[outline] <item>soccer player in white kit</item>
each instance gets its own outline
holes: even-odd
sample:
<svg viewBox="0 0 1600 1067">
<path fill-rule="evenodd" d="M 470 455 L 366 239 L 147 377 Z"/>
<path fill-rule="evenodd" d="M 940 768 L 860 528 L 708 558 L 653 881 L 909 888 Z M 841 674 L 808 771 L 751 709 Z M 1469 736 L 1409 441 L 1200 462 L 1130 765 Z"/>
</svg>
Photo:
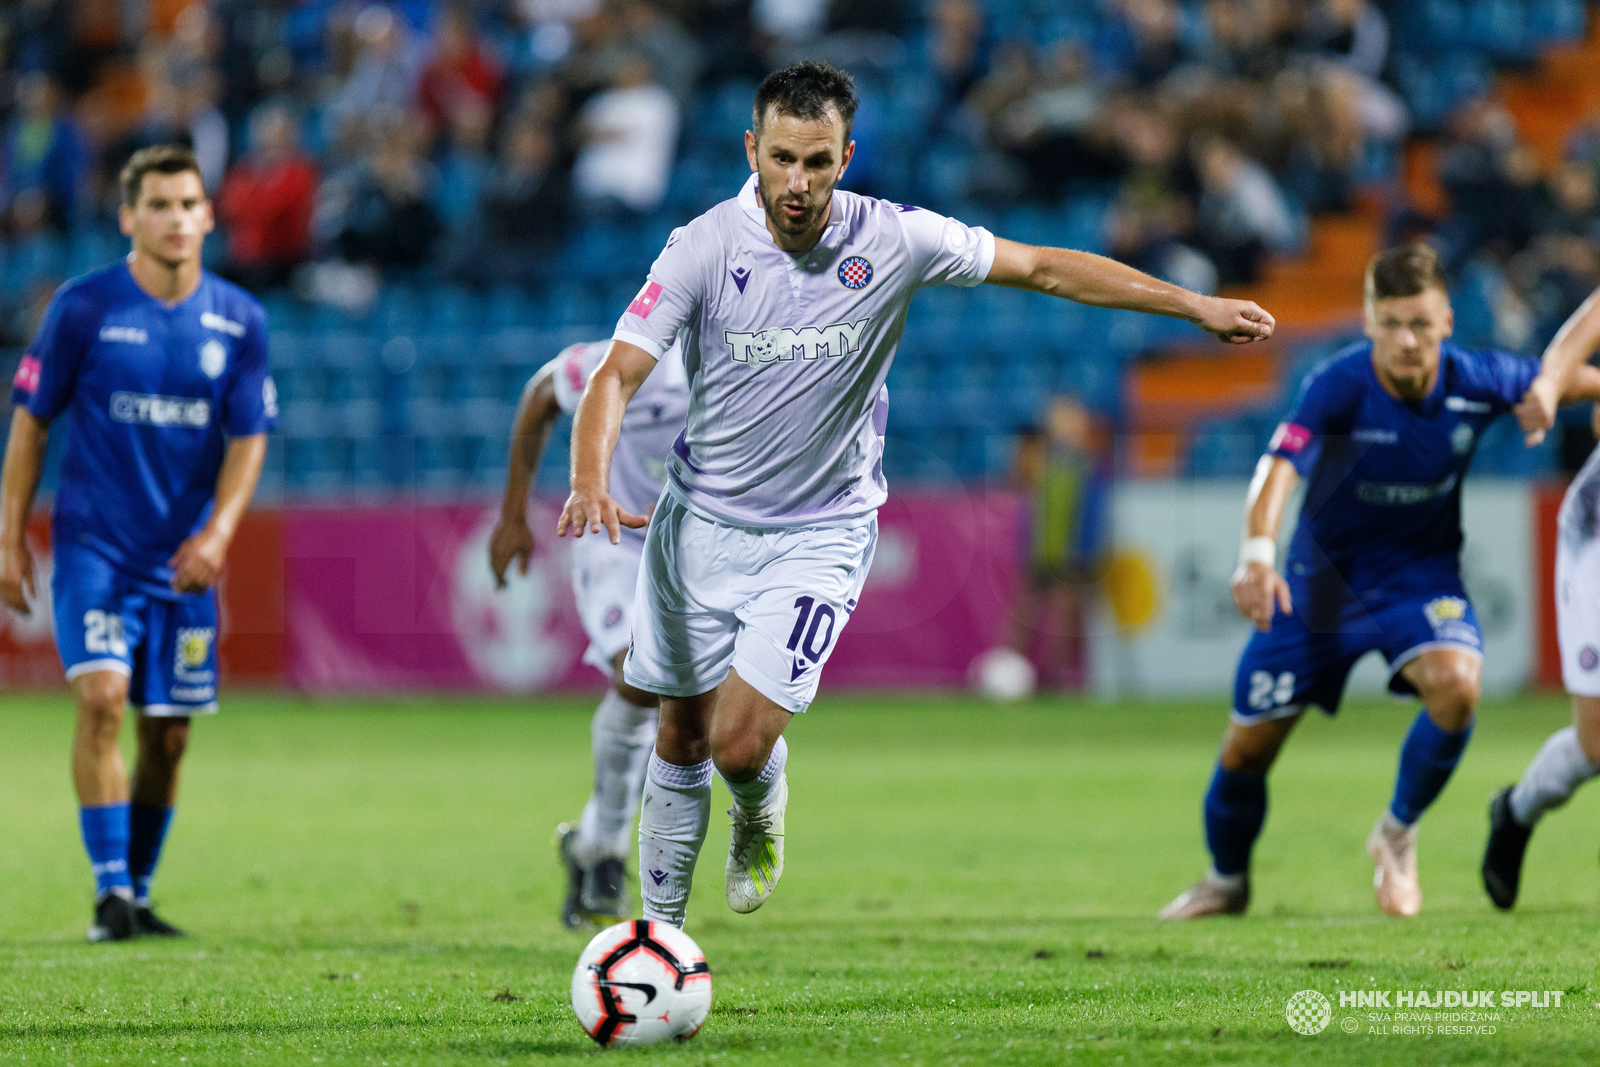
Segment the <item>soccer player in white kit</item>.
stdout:
<svg viewBox="0 0 1600 1067">
<path fill-rule="evenodd" d="M 644 540 L 642 532 L 626 528 L 616 545 L 595 537 L 574 542 L 571 549 L 572 579 L 580 620 L 590 641 L 583 660 L 606 675 L 611 684 L 591 720 L 594 786 L 577 824 L 563 823 L 556 831 L 568 884 L 560 915 L 567 928 L 578 928 L 594 917 L 627 917 L 632 911 L 625 884 L 625 858 L 648 757 L 655 738 L 658 697 L 624 682 L 620 665 L 630 639 L 632 610 Z M 489 542 L 490 564 L 500 589 L 513 560 L 525 575 L 535 540 L 527 521 L 528 492 L 551 430 L 561 413 L 573 412 L 584 387 L 610 345 L 604 341 L 571 345 L 529 379 L 518 406 L 511 437 L 508 479 L 501 515 Z M 661 493 L 667 455 L 686 422 L 689 386 L 675 350 L 639 390 L 623 418 L 620 437 L 610 462 L 610 483 L 619 504 L 646 512 Z"/>
<path fill-rule="evenodd" d="M 682 926 L 695 862 L 707 832 L 713 766 L 734 796 L 725 898 L 735 912 L 752 912 L 770 896 L 783 871 L 785 725 L 814 698 L 818 676 L 860 596 L 876 540 L 875 512 L 887 496 L 881 461 L 889 400 L 885 382 L 914 293 L 925 286 L 990 282 L 1112 307 L 1183 317 L 1228 341 L 1245 342 L 1270 336 L 1274 320 L 1252 302 L 1201 297 L 1096 255 L 1012 243 L 925 210 L 835 190 L 855 148 L 850 135 L 857 99 L 849 76 L 826 64 L 802 62 L 769 75 L 759 88 L 745 145 L 753 176 L 739 193 L 673 233 L 619 326 L 579 405 L 574 428 L 572 492 L 558 523 L 558 535 L 605 532 L 615 544 L 622 528 L 649 525 L 625 681 L 662 697 L 659 733 L 646 778 L 638 835 L 645 917 Z M 614 497 L 605 475 L 625 406 L 676 338 L 692 386 L 688 424 L 669 457 L 666 488 L 649 520 Z"/>
<path fill-rule="evenodd" d="M 1555 578 L 1558 637 L 1564 686 L 1571 696 L 1573 724 L 1554 733 L 1543 745 L 1518 782 L 1495 793 L 1489 804 L 1490 833 L 1481 868 L 1484 887 L 1494 904 L 1505 911 L 1515 905 L 1525 850 L 1533 828 L 1545 812 L 1564 805 L 1581 784 L 1600 774 L 1600 450 L 1594 450 L 1566 492 L 1558 515 Z M 1545 351 L 1539 373 L 1516 412 L 1530 445 L 1537 444 L 1554 422 L 1558 398 L 1572 393 L 1572 377 L 1597 373 L 1585 363 L 1600 346 L 1600 293 L 1598 289 L 1570 316 Z M 1600 408 L 1596 409 L 1596 431 L 1600 433 Z"/>
</svg>

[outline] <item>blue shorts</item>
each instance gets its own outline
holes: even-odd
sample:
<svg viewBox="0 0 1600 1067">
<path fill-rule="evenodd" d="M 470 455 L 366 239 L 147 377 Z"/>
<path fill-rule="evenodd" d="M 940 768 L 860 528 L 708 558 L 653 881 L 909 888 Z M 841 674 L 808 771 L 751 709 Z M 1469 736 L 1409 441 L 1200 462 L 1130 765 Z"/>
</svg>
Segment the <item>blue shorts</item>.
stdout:
<svg viewBox="0 0 1600 1067">
<path fill-rule="evenodd" d="M 1421 592 L 1415 590 L 1373 598 L 1351 598 L 1326 618 L 1296 599 L 1294 615 L 1276 614 L 1270 631 L 1253 633 L 1237 669 L 1232 720 L 1246 724 L 1288 716 L 1314 705 L 1332 716 L 1338 709 L 1350 671 L 1363 654 L 1375 650 L 1381 652 L 1390 666 L 1388 689 L 1398 695 L 1415 695 L 1415 689 L 1399 672 L 1419 654 L 1439 647 L 1462 650 L 1482 659 L 1482 639 L 1476 613 L 1458 577 L 1452 576 Z"/>
<path fill-rule="evenodd" d="M 68 680 L 96 671 L 111 670 L 130 676 L 129 703 L 146 715 L 178 717 L 216 712 L 217 654 L 217 609 L 214 591 L 165 597 L 154 595 L 96 551 L 78 545 L 57 544 L 52 582 L 54 635 Z"/>
</svg>

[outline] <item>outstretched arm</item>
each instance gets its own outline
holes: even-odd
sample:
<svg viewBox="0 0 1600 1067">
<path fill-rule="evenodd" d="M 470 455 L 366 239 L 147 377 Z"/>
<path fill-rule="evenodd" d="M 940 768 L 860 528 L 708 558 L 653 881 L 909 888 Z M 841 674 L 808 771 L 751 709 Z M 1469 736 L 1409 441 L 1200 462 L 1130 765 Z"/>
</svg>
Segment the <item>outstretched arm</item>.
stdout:
<svg viewBox="0 0 1600 1067">
<path fill-rule="evenodd" d="M 1148 275 L 1110 258 L 1068 249 L 1032 246 L 996 237 L 994 259 L 986 282 L 1058 296 L 1095 306 L 1144 312 L 1184 319 L 1230 343 L 1243 343 L 1271 337 L 1275 323 L 1273 317 L 1253 302 L 1202 296 Z"/>
<path fill-rule="evenodd" d="M 219 579 L 229 545 L 248 506 L 261 473 L 267 446 L 266 433 L 233 437 L 228 443 L 218 477 L 212 514 L 205 526 L 183 542 L 167 564 L 175 571 L 170 585 L 178 592 L 199 592 L 211 587 Z"/>
<path fill-rule="evenodd" d="M 531 377 L 523 390 L 515 415 L 509 446 L 508 478 L 502 501 L 502 511 L 489 543 L 490 564 L 498 588 L 506 588 L 505 574 L 512 561 L 517 560 L 519 573 L 526 576 L 535 541 L 526 517 L 530 484 L 537 471 L 550 434 L 561 413 L 554 382 L 560 360 L 552 360 Z"/>
<path fill-rule="evenodd" d="M 0 600 L 22 615 L 30 614 L 29 600 L 34 596 L 33 560 L 26 542 L 26 532 L 33 500 L 41 477 L 48 434 L 48 424 L 34 416 L 25 408 L 18 406 L 14 412 L 0 478 Z"/>
<path fill-rule="evenodd" d="M 1588 397 L 1567 396 L 1568 380 L 1578 368 L 1584 364 L 1600 345 L 1600 290 L 1595 290 L 1565 322 L 1547 347 L 1542 357 L 1540 370 L 1515 412 L 1529 446 L 1538 445 L 1554 423 L 1557 407 L 1562 403 Z"/>
<path fill-rule="evenodd" d="M 1288 584 L 1276 570 L 1276 542 L 1286 504 L 1301 479 L 1292 463 L 1282 457 L 1267 455 L 1260 460 L 1247 495 L 1245 525 L 1238 566 L 1231 579 L 1231 591 L 1236 608 L 1262 632 L 1270 629 L 1275 607 L 1280 606 L 1286 614 L 1293 612 Z"/>
<path fill-rule="evenodd" d="M 609 350 L 591 377 L 576 410 L 572 436 L 571 492 L 558 521 L 557 536 L 565 536 L 570 528 L 574 537 L 606 530 L 613 545 L 620 541 L 620 527 L 641 528 L 648 524 L 648 516 L 637 516 L 623 510 L 609 495 L 609 465 L 620 431 L 621 420 L 625 406 L 653 369 L 657 360 L 641 347 L 614 339 Z"/>
</svg>

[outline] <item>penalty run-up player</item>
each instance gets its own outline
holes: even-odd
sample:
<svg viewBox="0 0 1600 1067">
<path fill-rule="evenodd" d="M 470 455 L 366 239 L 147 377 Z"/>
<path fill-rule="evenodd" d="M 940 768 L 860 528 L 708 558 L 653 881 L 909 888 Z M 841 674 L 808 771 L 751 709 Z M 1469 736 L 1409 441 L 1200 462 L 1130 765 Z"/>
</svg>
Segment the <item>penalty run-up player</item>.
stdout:
<svg viewBox="0 0 1600 1067">
<path fill-rule="evenodd" d="M 583 661 L 605 674 L 611 683 L 590 724 L 595 783 L 578 822 L 557 827 L 558 850 L 568 879 L 560 917 L 569 930 L 579 928 L 593 918 L 627 918 L 632 910 L 625 883 L 625 861 L 648 760 L 655 740 L 658 697 L 625 682 L 621 665 L 630 640 L 635 592 L 644 545 L 644 533 L 625 527 L 617 545 L 593 536 L 572 544 L 572 581 L 579 617 L 589 641 Z M 571 345 L 529 379 L 518 406 L 511 435 L 508 478 L 501 515 L 489 541 L 490 565 L 500 589 L 513 560 L 525 576 L 535 542 L 527 520 L 528 492 L 550 434 L 560 415 L 574 411 L 584 388 L 609 346 L 607 341 Z M 623 417 L 609 472 L 609 485 L 620 506 L 637 513 L 647 512 L 663 489 L 666 457 L 687 420 L 688 384 L 675 348 L 641 387 Z"/>
<path fill-rule="evenodd" d="M 707 833 L 713 767 L 734 795 L 725 898 L 735 912 L 752 912 L 769 898 L 783 872 L 786 792 L 784 727 L 815 697 L 819 674 L 859 598 L 876 542 L 875 512 L 887 496 L 881 461 L 889 401 L 885 383 L 913 295 L 924 286 L 989 282 L 1110 307 L 1181 317 L 1230 342 L 1270 337 L 1273 319 L 1252 302 L 1201 297 L 1096 255 L 1009 242 L 935 213 L 835 189 L 852 158 L 856 94 L 849 76 L 824 63 L 802 62 L 769 75 L 758 89 L 745 145 L 753 175 L 739 193 L 673 233 L 618 328 L 577 409 L 571 490 L 557 533 L 619 537 L 621 526 L 649 527 L 624 677 L 629 685 L 661 695 L 660 727 L 642 798 L 638 863 L 647 919 L 683 925 L 695 863 Z M 606 475 L 625 407 L 679 335 L 691 389 L 688 425 L 669 457 L 666 488 L 650 517 L 626 509 L 610 492 Z"/>
<path fill-rule="evenodd" d="M 1490 832 L 1481 867 L 1484 888 L 1497 908 L 1512 909 L 1517 899 L 1525 852 L 1534 827 L 1546 812 L 1565 804 L 1582 784 L 1600 774 L 1600 448 L 1595 448 L 1567 490 L 1558 513 L 1554 578 L 1558 638 L 1564 686 L 1571 697 L 1573 724 L 1550 735 L 1516 784 L 1497 791 L 1489 803 Z M 1574 388 L 1573 375 L 1593 372 L 1583 364 L 1600 348 L 1600 294 L 1598 290 L 1569 318 L 1547 348 L 1538 374 L 1518 415 L 1530 446 L 1539 443 L 1554 424 L 1558 399 Z M 1600 408 L 1596 408 L 1595 421 L 1600 431 Z"/>
<path fill-rule="evenodd" d="M 1212 870 L 1159 913 L 1164 920 L 1242 913 L 1250 901 L 1249 861 L 1267 810 L 1266 775 L 1296 722 L 1310 705 L 1335 715 L 1351 668 L 1367 651 L 1380 650 L 1389 664 L 1389 689 L 1397 695 L 1417 695 L 1423 703 L 1403 744 L 1393 796 L 1367 839 L 1378 906 L 1391 916 L 1415 916 L 1422 906 L 1416 855 L 1417 822 L 1447 783 L 1470 737 L 1480 684 L 1482 642 L 1476 616 L 1460 577 L 1460 486 L 1486 426 L 1522 402 L 1539 364 L 1505 354 L 1468 352 L 1446 342 L 1454 327 L 1443 268 L 1429 246 L 1409 243 L 1375 257 L 1365 274 L 1365 341 L 1331 357 L 1306 377 L 1295 411 L 1279 427 L 1248 491 L 1244 537 L 1231 589 L 1236 606 L 1256 627 L 1237 668 L 1233 710 L 1202 811 Z M 1302 477 L 1308 480 L 1298 526 L 1281 576 L 1275 568 L 1277 535 L 1287 500 Z M 1600 389 L 1600 371 L 1572 381 L 1561 400 L 1583 399 Z"/>
<path fill-rule="evenodd" d="M 180 933 L 150 910 L 149 887 L 172 815 L 191 717 L 217 711 L 217 607 L 214 592 L 231 541 L 256 485 L 277 411 L 263 309 L 248 293 L 201 270 L 201 248 L 213 218 L 195 158 L 186 147 L 159 146 L 135 152 L 121 173 L 120 227 L 133 246 L 127 259 L 68 283 L 55 294 L 19 367 L 13 389 L 14 412 L 0 485 L 0 599 L 23 614 L 34 604 L 33 563 L 25 537 L 51 422 L 65 413 L 69 430 L 52 518 L 54 637 L 78 708 L 71 762 L 83 840 L 92 864 L 97 890 L 91 942 Z M 138 710 L 137 759 L 130 787 L 117 742 L 127 704 Z"/>
</svg>

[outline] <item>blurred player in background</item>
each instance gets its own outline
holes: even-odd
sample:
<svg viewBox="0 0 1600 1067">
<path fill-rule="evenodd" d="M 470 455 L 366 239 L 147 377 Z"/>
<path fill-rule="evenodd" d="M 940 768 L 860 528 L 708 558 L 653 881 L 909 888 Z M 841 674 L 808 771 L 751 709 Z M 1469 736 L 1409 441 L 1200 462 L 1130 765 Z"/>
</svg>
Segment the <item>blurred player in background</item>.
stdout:
<svg viewBox="0 0 1600 1067">
<path fill-rule="evenodd" d="M 54 635 L 78 709 L 72 763 L 83 839 L 93 866 L 97 892 L 90 941 L 180 933 L 150 909 L 150 885 L 170 821 L 192 716 L 217 711 L 217 609 L 214 591 L 228 547 L 255 488 L 277 412 L 263 309 L 250 295 L 200 269 L 203 240 L 213 227 L 211 209 L 194 156 L 185 148 L 159 145 L 133 154 L 121 174 L 120 226 L 133 245 L 126 260 L 68 283 L 56 293 L 16 374 L 12 396 L 15 407 L 0 485 L 0 600 L 26 615 L 34 595 L 33 563 L 24 538 L 51 422 L 66 412 L 69 432 L 52 519 Z M 137 709 L 138 754 L 131 786 L 117 745 L 125 706 Z"/>
<path fill-rule="evenodd" d="M 1446 785 L 1470 737 L 1480 690 L 1482 640 L 1476 616 L 1460 577 L 1460 487 L 1485 428 L 1526 394 L 1539 364 L 1505 354 L 1467 352 L 1446 342 L 1454 326 L 1443 268 L 1429 246 L 1409 243 L 1375 257 L 1366 274 L 1365 329 L 1369 339 L 1326 360 L 1305 379 L 1295 411 L 1278 428 L 1250 486 L 1239 566 L 1231 581 L 1235 605 L 1256 627 L 1238 666 L 1233 711 L 1203 808 L 1212 869 L 1160 913 L 1165 920 L 1244 912 L 1250 900 L 1249 860 L 1267 812 L 1266 774 L 1294 725 L 1310 705 L 1335 715 L 1351 668 L 1367 651 L 1380 650 L 1390 666 L 1389 690 L 1424 701 L 1403 744 L 1393 797 L 1367 839 L 1378 905 L 1389 916 L 1415 916 L 1422 906 L 1416 856 L 1417 821 Z M 1275 570 L 1276 541 L 1286 503 L 1302 477 L 1309 481 L 1283 576 Z M 1582 382 L 1589 396 L 1600 390 L 1599 371 Z"/>
<path fill-rule="evenodd" d="M 1104 539 L 1109 498 L 1109 481 L 1096 443 L 1093 416 L 1078 397 L 1063 394 L 1050 399 L 1043 427 L 1019 438 L 1015 476 L 1029 498 L 1026 552 L 1027 576 L 1013 611 L 1010 641 L 1013 650 L 1027 658 L 1042 641 L 1043 682 L 1077 690 L 1085 684 L 1083 624 Z"/>
<path fill-rule="evenodd" d="M 1523 858 L 1532 830 L 1544 813 L 1565 804 L 1579 786 L 1600 773 L 1600 450 L 1594 449 L 1566 492 L 1558 515 L 1555 575 L 1557 629 L 1564 686 L 1571 696 L 1573 724 L 1554 733 L 1543 745 L 1518 782 L 1495 793 L 1489 809 L 1490 832 L 1481 869 L 1484 886 L 1497 908 L 1510 909 L 1517 899 Z M 1558 400 L 1574 387 L 1573 377 L 1600 345 L 1600 294 L 1598 290 L 1569 318 L 1546 349 L 1539 372 L 1518 415 L 1530 446 L 1539 443 L 1554 424 Z M 1595 409 L 1595 431 L 1600 434 L 1600 410 Z"/>
<path fill-rule="evenodd" d="M 713 765 L 734 798 L 725 896 L 733 911 L 752 912 L 768 899 L 782 875 L 786 792 L 784 727 L 813 700 L 821 671 L 861 593 L 876 542 L 876 510 L 887 496 L 881 461 L 889 401 L 885 383 L 913 295 L 925 286 L 990 282 L 1088 302 L 1184 318 L 1227 340 L 1243 342 L 1271 335 L 1272 318 L 1250 302 L 1201 297 L 1094 254 L 1019 245 L 921 209 L 835 190 L 855 151 L 850 131 L 858 100 L 849 76 L 826 64 L 802 62 L 769 75 L 758 89 L 745 145 L 753 175 L 739 193 L 673 233 L 617 328 L 611 348 L 583 395 L 574 426 L 572 489 L 557 532 L 604 534 L 617 543 L 621 528 L 649 526 L 624 677 L 630 685 L 662 695 L 660 730 L 646 780 L 640 820 L 640 868 L 646 918 L 683 925 L 694 866 L 708 827 Z M 626 406 L 680 334 L 692 392 L 688 425 L 669 456 L 667 488 L 650 518 L 614 499 L 606 476 Z"/>
<path fill-rule="evenodd" d="M 583 660 L 605 674 L 611 684 L 592 718 L 594 788 L 576 825 L 564 823 L 557 829 L 560 854 L 569 879 L 560 917 L 568 928 L 578 928 L 592 916 L 627 917 L 633 909 L 625 885 L 625 857 L 630 849 L 632 824 L 656 732 L 657 696 L 628 684 L 622 677 L 622 661 L 630 642 L 633 603 L 644 543 L 643 533 L 625 527 L 617 545 L 595 537 L 572 544 L 572 577 L 578 612 L 590 643 Z M 500 589 L 513 560 L 525 575 L 535 542 L 527 520 L 528 492 L 552 429 L 561 413 L 574 411 L 585 386 L 611 342 L 571 345 L 529 380 L 517 409 L 511 439 L 508 481 L 500 519 L 490 540 L 490 564 Z M 675 349 L 641 388 L 623 418 L 618 443 L 610 462 L 610 484 L 621 506 L 646 514 L 663 489 L 666 459 L 686 420 L 689 387 Z"/>
</svg>

